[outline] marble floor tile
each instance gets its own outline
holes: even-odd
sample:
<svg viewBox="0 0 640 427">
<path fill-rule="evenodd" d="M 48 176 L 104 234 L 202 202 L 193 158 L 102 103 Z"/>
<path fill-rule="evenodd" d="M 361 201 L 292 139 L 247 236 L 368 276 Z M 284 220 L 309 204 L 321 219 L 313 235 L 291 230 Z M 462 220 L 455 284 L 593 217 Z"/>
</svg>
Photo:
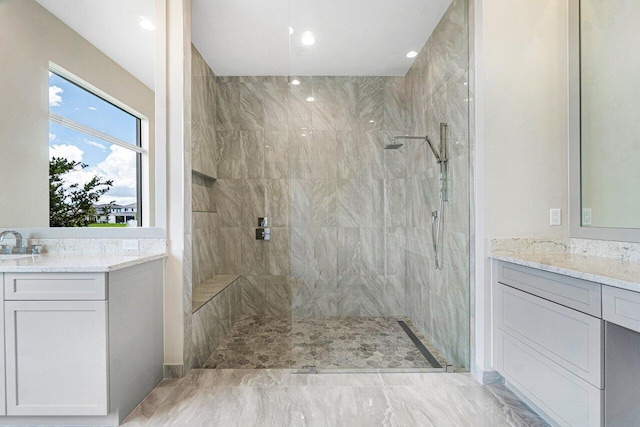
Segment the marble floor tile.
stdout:
<svg viewBox="0 0 640 427">
<path fill-rule="evenodd" d="M 483 426 L 544 427 L 546 423 L 503 386 L 482 386 L 468 373 L 453 374 L 433 373 L 391 374 L 326 374 L 312 375 L 296 374 L 289 370 L 220 370 L 196 369 L 171 388 L 167 397 L 159 403 L 143 402 L 125 421 L 124 426 L 347 426 Z M 154 395 L 161 385 L 149 395 Z"/>
<path fill-rule="evenodd" d="M 124 421 L 123 423 L 131 427 L 140 425 L 141 426 L 146 424 L 150 418 L 154 415 L 174 389 L 179 382 L 179 379 L 164 379 L 155 387 Z"/>
</svg>

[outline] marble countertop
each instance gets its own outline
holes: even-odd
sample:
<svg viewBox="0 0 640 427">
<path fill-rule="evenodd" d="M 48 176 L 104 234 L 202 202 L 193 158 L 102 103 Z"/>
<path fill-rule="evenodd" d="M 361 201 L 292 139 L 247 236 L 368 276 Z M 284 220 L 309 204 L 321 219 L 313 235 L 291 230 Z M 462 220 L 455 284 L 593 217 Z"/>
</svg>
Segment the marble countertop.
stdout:
<svg viewBox="0 0 640 427">
<path fill-rule="evenodd" d="M 492 251 L 491 258 L 568 276 L 628 290 L 640 292 L 640 262 L 567 253 L 528 253 L 524 252 L 516 253 L 512 252 Z"/>
<path fill-rule="evenodd" d="M 155 253 L 133 254 L 121 255 L 123 254 L 42 254 L 25 258 L 13 259 L 3 259 L 0 255 L 0 273 L 33 272 L 110 272 L 155 260 L 164 258 L 166 253 Z"/>
</svg>

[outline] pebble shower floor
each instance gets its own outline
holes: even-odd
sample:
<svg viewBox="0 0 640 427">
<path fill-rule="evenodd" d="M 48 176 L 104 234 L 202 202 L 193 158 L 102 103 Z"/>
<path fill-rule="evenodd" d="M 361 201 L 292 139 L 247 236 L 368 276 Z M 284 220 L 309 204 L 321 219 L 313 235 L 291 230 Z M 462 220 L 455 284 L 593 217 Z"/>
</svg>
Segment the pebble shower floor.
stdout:
<svg viewBox="0 0 640 427">
<path fill-rule="evenodd" d="M 204 367 L 212 369 L 302 369 L 313 367 L 320 369 L 433 369 L 431 365 L 399 324 L 397 320 L 403 320 L 442 366 L 446 366 L 446 362 L 412 326 L 408 319 L 367 317 L 363 318 L 345 317 L 301 318 L 257 316 L 248 316 L 240 319 L 207 361 Z"/>
</svg>

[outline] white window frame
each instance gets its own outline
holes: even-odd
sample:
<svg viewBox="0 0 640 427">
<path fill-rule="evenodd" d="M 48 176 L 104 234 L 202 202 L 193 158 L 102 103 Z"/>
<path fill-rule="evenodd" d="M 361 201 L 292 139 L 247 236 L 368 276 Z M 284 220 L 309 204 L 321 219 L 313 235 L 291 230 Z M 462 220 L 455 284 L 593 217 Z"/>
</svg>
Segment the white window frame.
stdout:
<svg viewBox="0 0 640 427">
<path fill-rule="evenodd" d="M 150 194 L 151 184 L 149 150 L 150 141 L 149 122 L 148 118 L 108 94 L 54 63 L 49 61 L 49 71 L 63 78 L 103 100 L 111 104 L 136 118 L 138 125 L 137 145 L 126 142 L 112 136 L 49 111 L 49 121 L 76 131 L 82 132 L 132 151 L 136 153 L 137 207 L 136 217 L 138 227 L 149 226 L 150 222 Z"/>
</svg>

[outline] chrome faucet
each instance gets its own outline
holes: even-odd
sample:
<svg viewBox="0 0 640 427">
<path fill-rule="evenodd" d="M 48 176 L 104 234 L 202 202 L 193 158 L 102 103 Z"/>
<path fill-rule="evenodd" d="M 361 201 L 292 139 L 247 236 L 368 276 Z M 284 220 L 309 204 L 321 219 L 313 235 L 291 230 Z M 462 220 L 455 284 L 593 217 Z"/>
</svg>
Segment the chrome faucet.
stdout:
<svg viewBox="0 0 640 427">
<path fill-rule="evenodd" d="M 0 249 L 2 253 L 9 254 L 16 252 L 17 253 L 26 253 L 26 245 L 24 248 L 22 243 L 23 241 L 23 237 L 19 232 L 11 230 L 7 230 L 0 233 Z M 11 233 L 15 238 L 16 242 L 13 250 L 5 245 L 3 243 L 5 237 Z"/>
</svg>

